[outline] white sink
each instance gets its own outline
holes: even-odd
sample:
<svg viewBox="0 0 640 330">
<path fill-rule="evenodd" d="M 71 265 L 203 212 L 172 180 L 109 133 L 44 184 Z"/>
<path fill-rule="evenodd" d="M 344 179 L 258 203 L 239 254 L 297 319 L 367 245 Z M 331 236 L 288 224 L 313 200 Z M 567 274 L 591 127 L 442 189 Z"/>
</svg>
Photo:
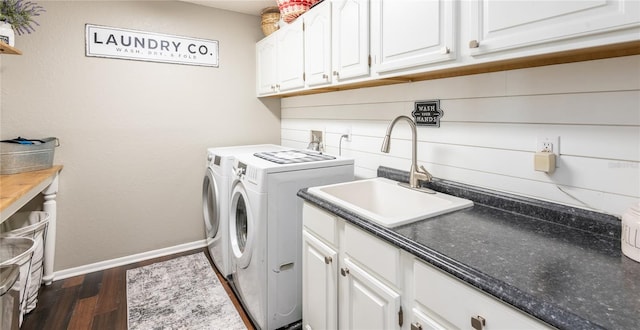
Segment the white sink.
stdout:
<svg viewBox="0 0 640 330">
<path fill-rule="evenodd" d="M 395 181 L 383 178 L 375 178 L 309 188 L 308 192 L 358 214 L 385 227 L 391 228 L 472 206 L 473 202 L 469 200 L 437 192 L 433 194 L 414 190 L 401 186 Z"/>
</svg>

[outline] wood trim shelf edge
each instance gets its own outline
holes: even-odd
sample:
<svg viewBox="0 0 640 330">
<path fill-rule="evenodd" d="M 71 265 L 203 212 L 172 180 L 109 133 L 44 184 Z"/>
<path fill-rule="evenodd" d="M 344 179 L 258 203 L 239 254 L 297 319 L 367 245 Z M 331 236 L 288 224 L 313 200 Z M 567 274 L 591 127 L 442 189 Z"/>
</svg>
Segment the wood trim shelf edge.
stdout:
<svg viewBox="0 0 640 330">
<path fill-rule="evenodd" d="M 7 44 L 1 41 L 0 42 L 0 54 L 23 55 L 22 54 L 22 52 L 18 49 Z"/>
</svg>

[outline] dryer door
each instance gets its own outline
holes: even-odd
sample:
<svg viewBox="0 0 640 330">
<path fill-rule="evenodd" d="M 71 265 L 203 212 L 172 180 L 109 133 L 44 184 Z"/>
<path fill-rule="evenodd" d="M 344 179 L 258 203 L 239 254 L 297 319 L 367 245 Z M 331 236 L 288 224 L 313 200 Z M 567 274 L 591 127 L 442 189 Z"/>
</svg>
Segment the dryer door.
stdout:
<svg viewBox="0 0 640 330">
<path fill-rule="evenodd" d="M 245 268 L 249 265 L 251 258 L 254 238 L 255 222 L 250 206 L 246 191 L 242 183 L 238 182 L 233 189 L 231 197 L 231 204 L 229 221 L 230 233 L 230 244 L 233 257 L 238 267 Z"/>
<path fill-rule="evenodd" d="M 206 174 L 204 178 L 202 195 L 203 201 L 203 216 L 206 229 L 206 237 L 211 239 L 217 236 L 220 220 L 218 204 L 219 193 L 218 192 L 218 186 L 211 169 L 207 168 Z"/>
</svg>

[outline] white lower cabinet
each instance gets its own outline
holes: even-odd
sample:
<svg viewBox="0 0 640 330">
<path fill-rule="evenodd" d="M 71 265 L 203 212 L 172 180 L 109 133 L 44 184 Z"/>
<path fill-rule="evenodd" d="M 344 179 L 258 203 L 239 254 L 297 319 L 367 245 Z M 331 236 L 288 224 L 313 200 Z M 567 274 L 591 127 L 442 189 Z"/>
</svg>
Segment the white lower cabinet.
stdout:
<svg viewBox="0 0 640 330">
<path fill-rule="evenodd" d="M 437 321 L 424 312 L 425 311 L 416 305 L 412 310 L 412 315 L 411 330 L 445 330 L 453 328 L 453 326 L 444 326 L 442 321 Z"/>
<path fill-rule="evenodd" d="M 309 330 L 316 329 L 337 329 L 337 294 L 338 288 L 337 284 L 338 270 L 338 255 L 337 251 L 317 238 L 307 230 L 303 230 L 303 308 L 304 328 Z"/>
<path fill-rule="evenodd" d="M 345 221 L 305 203 L 303 210 L 303 329 L 401 329 L 402 314 L 401 309 L 402 298 L 399 283 L 389 281 L 389 277 L 398 278 L 398 268 L 389 266 L 397 265 L 400 253 L 398 249 L 387 243 L 377 239 L 346 223 Z M 371 263 L 369 255 L 374 258 L 379 255 L 381 262 Z M 364 256 L 363 260 L 359 260 L 356 256 Z"/>
<path fill-rule="evenodd" d="M 400 293 L 380 280 L 373 274 L 362 268 L 349 258 L 345 258 L 341 263 L 339 289 L 340 294 L 339 307 L 339 323 L 340 329 L 400 329 L 401 299 Z"/>
<path fill-rule="evenodd" d="M 305 202 L 303 209 L 303 329 L 387 329 L 410 330 L 477 329 L 493 330 L 498 329 L 551 329 L 548 325 L 516 309 L 422 261 L 379 238 L 360 229 L 333 215 Z"/>
<path fill-rule="evenodd" d="M 415 322 L 422 324 L 419 319 L 425 317 L 438 326 L 446 328 L 453 326 L 458 328 L 493 329 L 550 329 L 549 326 L 514 308 L 509 306 L 437 269 L 416 259 L 413 264 L 413 276 L 414 306 L 420 313 Z M 423 326 L 423 330 L 433 328 L 433 325 Z"/>
</svg>

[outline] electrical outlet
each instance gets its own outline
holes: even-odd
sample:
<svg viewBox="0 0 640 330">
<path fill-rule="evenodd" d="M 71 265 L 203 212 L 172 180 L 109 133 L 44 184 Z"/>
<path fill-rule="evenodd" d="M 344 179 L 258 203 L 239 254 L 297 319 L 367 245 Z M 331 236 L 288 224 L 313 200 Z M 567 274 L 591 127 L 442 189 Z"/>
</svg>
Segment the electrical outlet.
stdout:
<svg viewBox="0 0 640 330">
<path fill-rule="evenodd" d="M 311 130 L 310 135 L 310 142 L 313 142 L 322 143 L 324 139 L 323 138 L 323 132 L 319 130 Z"/>
<path fill-rule="evenodd" d="M 557 156 L 560 156 L 559 149 L 559 142 L 560 136 L 537 136 L 537 143 L 536 152 L 549 152 L 553 153 Z"/>
<path fill-rule="evenodd" d="M 320 130 L 311 130 L 310 133 L 310 140 L 309 144 L 307 148 L 313 150 L 323 152 L 325 149 L 324 131 Z"/>
</svg>

